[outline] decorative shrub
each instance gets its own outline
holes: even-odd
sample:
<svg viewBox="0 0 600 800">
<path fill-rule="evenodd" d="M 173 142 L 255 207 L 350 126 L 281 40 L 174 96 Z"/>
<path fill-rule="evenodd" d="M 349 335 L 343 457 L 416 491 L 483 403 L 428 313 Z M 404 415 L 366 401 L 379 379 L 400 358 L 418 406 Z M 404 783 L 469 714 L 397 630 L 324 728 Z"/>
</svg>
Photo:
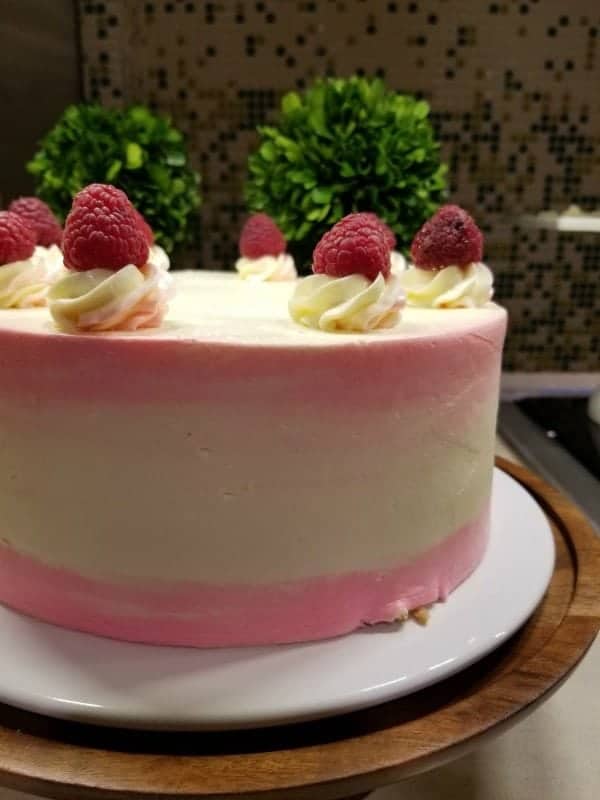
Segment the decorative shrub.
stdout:
<svg viewBox="0 0 600 800">
<path fill-rule="evenodd" d="M 190 224 L 200 204 L 199 176 L 189 165 L 183 135 L 167 118 L 155 114 L 145 107 L 136 106 L 123 110 L 83 104 L 70 106 L 41 142 L 39 149 L 26 168 L 35 176 L 37 193 L 63 221 L 70 208 L 73 195 L 86 185 L 93 182 L 111 183 L 123 189 L 154 230 L 157 241 L 168 251 L 190 239 Z"/>
<path fill-rule="evenodd" d="M 380 80 L 355 78 L 319 80 L 302 95 L 292 92 L 283 96 L 278 124 L 259 128 L 260 142 L 258 150 L 249 157 L 249 175 L 246 187 L 246 200 L 251 211 L 263 211 L 273 217 L 291 244 L 290 249 L 305 267 L 315 245 L 327 228 L 351 211 L 374 211 L 396 232 L 399 249 L 407 251 L 414 233 L 436 209 L 444 197 L 446 166 L 440 162 L 439 146 L 428 118 L 429 106 L 424 101 L 389 91 Z"/>
</svg>

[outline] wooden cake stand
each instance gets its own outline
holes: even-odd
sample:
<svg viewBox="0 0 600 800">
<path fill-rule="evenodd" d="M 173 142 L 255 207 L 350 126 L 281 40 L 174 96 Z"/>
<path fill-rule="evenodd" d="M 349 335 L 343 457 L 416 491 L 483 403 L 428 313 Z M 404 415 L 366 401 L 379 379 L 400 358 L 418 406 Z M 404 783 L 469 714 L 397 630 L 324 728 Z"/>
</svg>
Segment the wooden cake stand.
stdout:
<svg viewBox="0 0 600 800">
<path fill-rule="evenodd" d="M 266 730 L 229 733 L 151 733 L 98 728 L 58 721 L 0 705 L 0 785 L 52 798 L 218 798 L 267 800 L 359 800 L 376 788 L 435 767 L 476 747 L 479 741 L 506 729 L 546 700 L 570 674 L 591 645 L 600 627 L 600 540 L 578 510 L 559 493 L 522 468 L 498 458 L 498 466 L 517 479 L 536 498 L 552 524 L 558 554 L 555 569 L 546 597 L 526 625 L 499 649 L 466 670 L 423 691 L 380 706 L 328 720 Z"/>
</svg>

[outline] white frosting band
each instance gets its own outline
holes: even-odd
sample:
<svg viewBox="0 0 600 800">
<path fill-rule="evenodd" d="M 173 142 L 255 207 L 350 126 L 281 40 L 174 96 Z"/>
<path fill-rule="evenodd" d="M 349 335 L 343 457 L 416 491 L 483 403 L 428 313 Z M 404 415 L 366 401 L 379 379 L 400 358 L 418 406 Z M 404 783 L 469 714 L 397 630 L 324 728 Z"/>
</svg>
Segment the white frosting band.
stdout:
<svg viewBox="0 0 600 800">
<path fill-rule="evenodd" d="M 259 258 L 254 259 L 242 257 L 238 259 L 235 266 L 240 278 L 259 282 L 268 281 L 282 281 L 295 280 L 297 277 L 297 273 L 293 259 L 288 253 L 283 253 L 277 256 L 266 255 Z"/>
<path fill-rule="evenodd" d="M 154 244 L 149 247 L 148 263 L 152 264 L 158 268 L 168 271 L 170 268 L 170 261 L 169 257 L 164 249 L 158 245 Z"/>
<path fill-rule="evenodd" d="M 54 285 L 48 295 L 50 311 L 58 327 L 67 332 L 85 331 L 136 330 L 140 328 L 157 327 L 161 322 L 167 309 L 167 303 L 173 292 L 173 280 L 169 274 L 151 262 L 141 269 L 133 265 L 128 265 L 115 272 L 110 270 L 100 269 L 71 273 Z"/>
<path fill-rule="evenodd" d="M 425 308 L 466 308 L 483 306 L 492 299 L 493 291 L 493 274 L 484 263 L 473 263 L 465 267 L 449 266 L 439 270 L 427 270 L 412 266 L 400 275 L 400 281 L 406 293 L 408 305 Z"/>
<path fill-rule="evenodd" d="M 369 282 L 364 276 L 357 274 L 339 278 L 334 278 L 321 274 L 312 275 L 299 282 L 289 302 L 289 312 L 294 320 L 306 326 L 326 331 L 367 331 L 379 328 L 388 328 L 394 326 L 400 318 L 400 312 L 405 302 L 404 294 L 397 275 L 392 274 L 385 280 L 381 272 L 373 282 Z"/>
</svg>

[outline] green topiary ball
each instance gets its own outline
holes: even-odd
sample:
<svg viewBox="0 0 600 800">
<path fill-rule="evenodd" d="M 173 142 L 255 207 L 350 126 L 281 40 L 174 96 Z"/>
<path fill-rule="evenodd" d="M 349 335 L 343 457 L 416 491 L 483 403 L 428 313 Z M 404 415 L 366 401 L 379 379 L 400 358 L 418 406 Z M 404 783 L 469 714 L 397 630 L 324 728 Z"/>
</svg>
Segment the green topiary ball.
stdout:
<svg viewBox="0 0 600 800">
<path fill-rule="evenodd" d="M 189 224 L 200 204 L 199 176 L 189 165 L 182 133 L 171 125 L 170 121 L 142 106 L 136 106 L 123 110 L 83 104 L 70 106 L 41 142 L 39 150 L 26 167 L 35 177 L 37 193 L 63 221 L 70 208 L 73 195 L 88 184 L 95 182 L 111 183 L 125 191 L 132 202 L 148 221 L 155 233 L 156 241 L 171 253 L 175 245 L 185 243 L 193 232 Z"/>
<path fill-rule="evenodd" d="M 261 141 L 257 151 L 249 157 L 249 175 L 246 187 L 246 200 L 251 211 L 263 211 L 273 217 L 291 244 L 290 248 L 302 268 L 309 264 L 313 248 L 326 230 L 343 216 L 353 211 L 374 211 L 396 232 L 399 250 L 407 251 L 414 234 L 444 199 L 446 166 L 440 162 L 439 147 L 428 119 L 429 107 L 426 102 L 387 90 L 382 81 L 352 78 L 320 80 L 302 95 L 292 92 L 283 97 L 278 125 L 259 127 Z"/>
</svg>

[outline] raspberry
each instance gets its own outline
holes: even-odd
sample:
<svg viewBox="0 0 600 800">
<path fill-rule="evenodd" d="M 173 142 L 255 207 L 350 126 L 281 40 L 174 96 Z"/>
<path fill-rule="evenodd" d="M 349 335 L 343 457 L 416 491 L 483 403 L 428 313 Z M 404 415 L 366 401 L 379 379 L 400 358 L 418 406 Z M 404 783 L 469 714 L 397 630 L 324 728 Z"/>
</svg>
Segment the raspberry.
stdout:
<svg viewBox="0 0 600 800">
<path fill-rule="evenodd" d="M 482 260 L 483 250 L 483 235 L 470 215 L 457 205 L 444 205 L 421 228 L 414 237 L 411 247 L 411 258 L 417 267 L 434 270 L 453 265 L 463 267 Z"/>
<path fill-rule="evenodd" d="M 152 246 L 154 243 L 154 233 L 151 227 L 148 223 L 144 217 L 138 210 L 134 208 L 134 210 L 138 224 L 145 237 L 148 246 Z"/>
<path fill-rule="evenodd" d="M 286 242 L 282 233 L 274 221 L 267 215 L 263 213 L 253 214 L 248 218 L 242 229 L 239 242 L 239 250 L 242 257 L 254 259 L 267 255 L 277 256 L 286 251 Z"/>
<path fill-rule="evenodd" d="M 0 216 L 0 266 L 30 258 L 34 251 L 36 240 L 35 232 L 21 216 L 11 211 L 1 211 Z"/>
<path fill-rule="evenodd" d="M 341 277 L 353 274 L 361 274 L 370 280 L 374 280 L 380 272 L 387 278 L 390 271 L 390 252 L 380 220 L 372 213 L 352 213 L 340 220 L 319 241 L 313 253 L 313 272 L 326 274 L 332 277 Z"/>
<path fill-rule="evenodd" d="M 124 192 L 111 185 L 91 184 L 79 192 L 74 198 L 71 210 L 66 220 L 63 238 L 63 249 L 65 265 L 74 270 L 81 271 L 97 268 L 103 268 L 115 271 L 131 263 L 141 268 L 147 261 L 149 252 L 145 233 L 141 230 L 134 208 Z"/>
<path fill-rule="evenodd" d="M 11 202 L 8 210 L 17 214 L 25 220 L 34 231 L 37 245 L 48 247 L 54 244 L 60 246 L 62 238 L 62 229 L 60 223 L 46 203 L 36 197 L 20 197 Z"/>
<path fill-rule="evenodd" d="M 382 218 L 377 215 L 373 212 L 363 212 L 367 215 L 374 218 L 380 225 L 384 234 L 385 239 L 387 244 L 390 251 L 395 249 L 396 243 L 396 237 L 393 231 Z"/>
</svg>

